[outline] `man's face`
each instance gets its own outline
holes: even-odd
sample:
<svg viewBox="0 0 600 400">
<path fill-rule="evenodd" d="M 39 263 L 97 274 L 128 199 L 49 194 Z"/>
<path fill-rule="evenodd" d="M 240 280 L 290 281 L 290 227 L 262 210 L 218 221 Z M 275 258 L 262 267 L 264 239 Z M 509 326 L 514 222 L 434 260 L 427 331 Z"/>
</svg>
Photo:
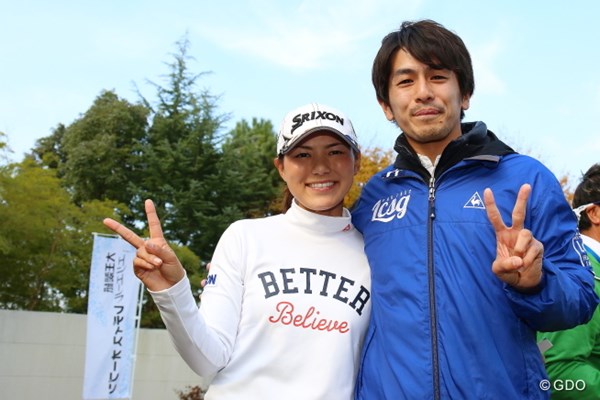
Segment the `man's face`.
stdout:
<svg viewBox="0 0 600 400">
<path fill-rule="evenodd" d="M 392 73 L 388 90 L 389 96 L 389 105 L 381 103 L 381 107 L 389 121 L 394 120 L 407 137 L 408 141 L 418 153 L 429 156 L 433 158 L 442 152 L 447 144 L 461 135 L 460 120 L 461 111 L 468 109 L 470 97 L 461 95 L 457 78 L 453 71 L 442 69 L 433 69 L 417 60 L 405 50 L 399 50 L 393 60 Z"/>
</svg>

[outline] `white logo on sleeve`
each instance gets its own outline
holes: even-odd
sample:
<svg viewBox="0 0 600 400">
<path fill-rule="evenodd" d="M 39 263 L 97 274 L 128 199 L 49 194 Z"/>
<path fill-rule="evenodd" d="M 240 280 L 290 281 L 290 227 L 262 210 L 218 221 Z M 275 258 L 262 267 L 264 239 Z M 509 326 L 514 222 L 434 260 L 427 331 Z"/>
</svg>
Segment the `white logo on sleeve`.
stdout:
<svg viewBox="0 0 600 400">
<path fill-rule="evenodd" d="M 469 199 L 463 207 L 464 208 L 485 209 L 485 206 L 478 192 L 475 192 Z"/>
</svg>

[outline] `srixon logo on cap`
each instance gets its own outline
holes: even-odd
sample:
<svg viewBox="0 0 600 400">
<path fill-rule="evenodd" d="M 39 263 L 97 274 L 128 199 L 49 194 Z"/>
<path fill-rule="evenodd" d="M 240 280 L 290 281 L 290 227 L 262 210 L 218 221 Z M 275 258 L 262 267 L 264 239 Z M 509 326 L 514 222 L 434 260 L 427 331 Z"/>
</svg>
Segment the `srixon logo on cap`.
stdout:
<svg viewBox="0 0 600 400">
<path fill-rule="evenodd" d="M 310 113 L 299 114 L 294 116 L 292 120 L 294 123 L 291 130 L 292 133 L 298 128 L 302 126 L 306 122 L 318 119 L 324 119 L 334 121 L 344 126 L 344 119 L 333 113 L 325 111 L 313 111 Z"/>
</svg>

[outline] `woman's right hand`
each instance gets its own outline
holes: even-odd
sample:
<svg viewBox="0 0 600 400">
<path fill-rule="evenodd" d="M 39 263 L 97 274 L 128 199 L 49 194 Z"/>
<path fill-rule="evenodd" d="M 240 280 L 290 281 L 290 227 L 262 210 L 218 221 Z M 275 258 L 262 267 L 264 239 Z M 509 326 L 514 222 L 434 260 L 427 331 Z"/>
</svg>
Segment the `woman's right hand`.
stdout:
<svg viewBox="0 0 600 400">
<path fill-rule="evenodd" d="M 171 287 L 185 277 L 185 271 L 174 252 L 168 244 L 164 237 L 160 221 L 157 215 L 155 207 L 151 200 L 145 200 L 145 207 L 148 223 L 150 235 L 150 239 L 144 240 L 128 228 L 111 218 L 107 218 L 103 220 L 104 225 L 119 235 L 125 240 L 137 249 L 136 256 L 133 262 L 134 273 L 150 291 L 160 291 Z"/>
</svg>

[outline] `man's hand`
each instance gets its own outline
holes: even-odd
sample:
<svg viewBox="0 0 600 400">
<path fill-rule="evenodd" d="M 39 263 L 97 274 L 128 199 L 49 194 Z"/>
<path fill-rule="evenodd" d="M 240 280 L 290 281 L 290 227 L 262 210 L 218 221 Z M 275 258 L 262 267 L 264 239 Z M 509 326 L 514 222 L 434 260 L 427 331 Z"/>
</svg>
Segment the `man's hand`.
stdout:
<svg viewBox="0 0 600 400">
<path fill-rule="evenodd" d="M 519 190 L 512 214 L 512 226 L 508 227 L 504 224 L 490 188 L 486 188 L 484 192 L 484 201 L 488 217 L 496 233 L 497 245 L 497 256 L 492 265 L 492 270 L 499 279 L 518 290 L 526 292 L 534 288 L 540 283 L 542 276 L 542 260 L 544 251 L 543 244 L 534 238 L 530 230 L 524 229 L 524 224 L 527 201 L 531 191 L 531 186 L 525 183 Z"/>
</svg>

